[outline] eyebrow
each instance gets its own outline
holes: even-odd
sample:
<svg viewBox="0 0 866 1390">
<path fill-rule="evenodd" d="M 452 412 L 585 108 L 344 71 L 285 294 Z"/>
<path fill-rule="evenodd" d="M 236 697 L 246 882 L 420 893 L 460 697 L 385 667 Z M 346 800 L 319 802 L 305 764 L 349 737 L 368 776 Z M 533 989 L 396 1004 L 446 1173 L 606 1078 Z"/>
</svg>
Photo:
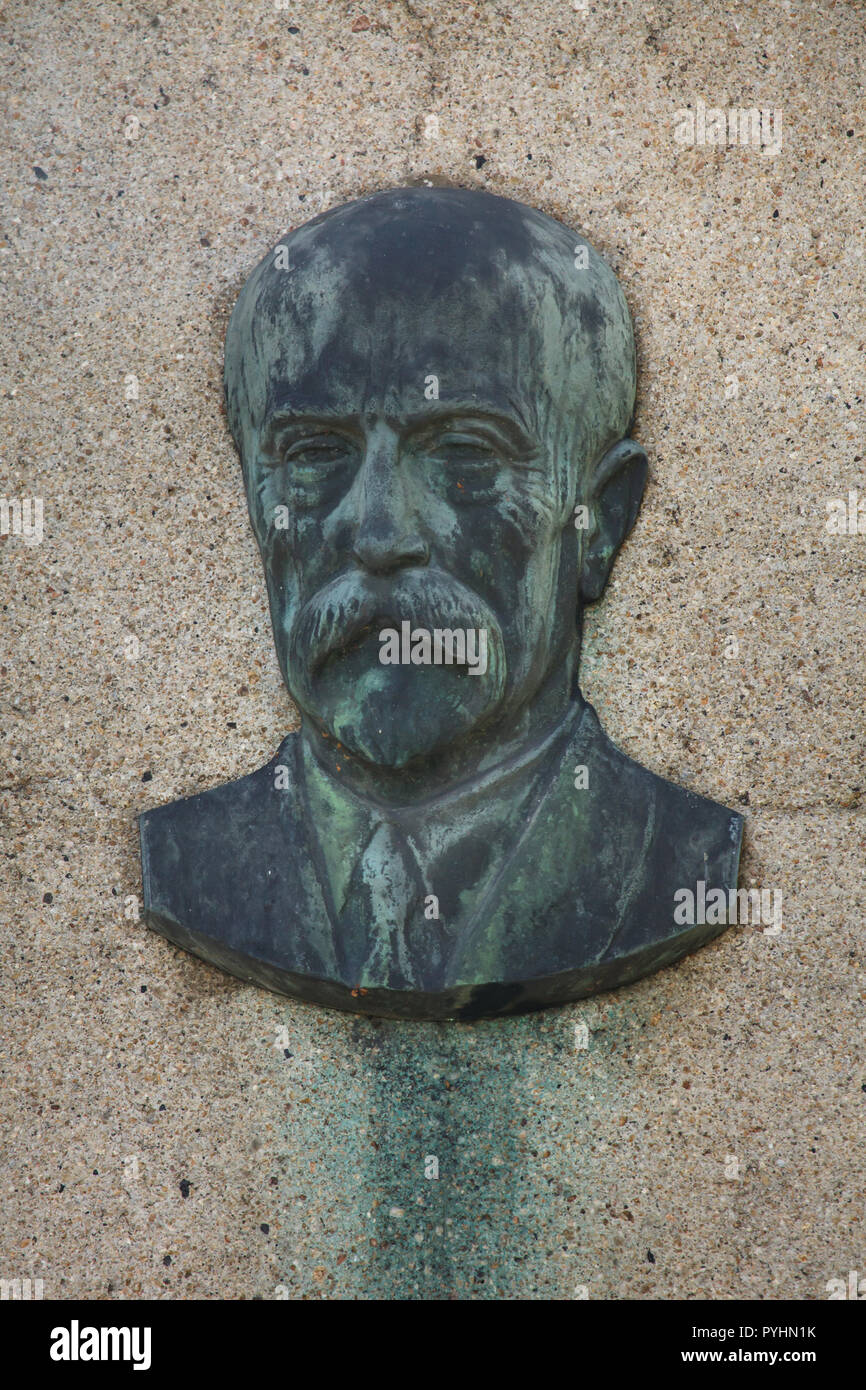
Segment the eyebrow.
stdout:
<svg viewBox="0 0 866 1390">
<path fill-rule="evenodd" d="M 336 412 L 332 413 L 318 409 L 306 411 L 301 408 L 279 409 L 272 413 L 264 424 L 262 432 L 262 445 L 266 450 L 274 445 L 280 435 L 294 427 L 313 427 L 317 426 L 352 433 L 358 430 L 357 417 Z"/>
<path fill-rule="evenodd" d="M 469 400 L 448 402 L 432 401 L 423 409 L 407 414 L 385 414 L 387 421 L 403 433 L 414 435 L 435 428 L 444 428 L 450 423 L 476 423 L 497 429 L 518 452 L 529 453 L 538 447 L 538 441 L 522 417 L 522 412 Z M 296 406 L 289 409 L 277 409 L 268 419 L 263 429 L 262 444 L 265 451 L 273 449 L 280 435 L 294 428 L 299 430 L 316 426 L 358 436 L 363 415 L 324 411 L 319 407 L 308 409 Z"/>
</svg>

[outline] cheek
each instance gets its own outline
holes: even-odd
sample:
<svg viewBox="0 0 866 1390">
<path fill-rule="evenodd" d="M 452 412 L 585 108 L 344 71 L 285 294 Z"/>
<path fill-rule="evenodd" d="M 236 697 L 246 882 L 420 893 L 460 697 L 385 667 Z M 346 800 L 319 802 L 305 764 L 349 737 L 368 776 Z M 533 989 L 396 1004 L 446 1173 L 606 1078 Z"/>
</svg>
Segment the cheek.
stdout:
<svg viewBox="0 0 866 1390">
<path fill-rule="evenodd" d="M 289 530 L 287 534 L 292 552 L 302 567 L 316 566 L 329 548 L 326 543 L 326 534 L 321 518 L 310 512 L 298 511 L 292 514 Z"/>
<path fill-rule="evenodd" d="M 277 531 L 268 536 L 263 553 L 263 560 L 272 626 L 278 646 L 284 639 L 307 595 L 302 591 L 303 572 L 299 570 L 289 532 Z"/>
<path fill-rule="evenodd" d="M 527 589 L 535 589 L 542 577 L 553 574 L 558 563 L 560 530 L 547 507 L 534 507 L 528 502 L 513 501 L 477 513 L 462 527 L 468 550 L 470 578 L 475 586 L 493 600 L 504 619 L 515 606 L 525 606 Z"/>
<path fill-rule="evenodd" d="M 321 522 L 309 513 L 289 511 L 287 527 L 272 530 L 266 541 L 265 562 L 270 581 L 279 588 L 287 590 L 287 600 L 299 594 L 302 600 L 311 594 L 330 576 L 329 549 L 323 541 Z"/>
</svg>

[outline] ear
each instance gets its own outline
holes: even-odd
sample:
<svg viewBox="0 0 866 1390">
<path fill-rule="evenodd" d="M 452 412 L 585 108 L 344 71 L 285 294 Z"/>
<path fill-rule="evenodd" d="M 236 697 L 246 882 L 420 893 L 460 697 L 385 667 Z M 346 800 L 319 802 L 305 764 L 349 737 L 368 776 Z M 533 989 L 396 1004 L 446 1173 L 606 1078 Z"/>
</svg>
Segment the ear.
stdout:
<svg viewBox="0 0 866 1390">
<path fill-rule="evenodd" d="M 647 479 L 648 460 L 643 448 L 627 437 L 614 445 L 599 462 L 589 483 L 585 499 L 590 515 L 590 526 L 585 532 L 580 585 L 580 594 L 584 603 L 591 603 L 599 598 L 605 587 L 617 552 L 635 522 Z"/>
</svg>

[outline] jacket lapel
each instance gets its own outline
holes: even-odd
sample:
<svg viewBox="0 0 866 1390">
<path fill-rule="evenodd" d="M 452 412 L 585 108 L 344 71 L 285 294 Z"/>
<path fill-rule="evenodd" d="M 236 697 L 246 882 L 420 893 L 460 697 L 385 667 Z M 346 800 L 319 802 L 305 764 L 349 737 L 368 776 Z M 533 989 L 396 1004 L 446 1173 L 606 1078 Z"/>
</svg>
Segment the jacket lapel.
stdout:
<svg viewBox="0 0 866 1390">
<path fill-rule="evenodd" d="M 629 761 L 605 737 L 593 709 L 587 705 L 581 722 L 563 749 L 553 751 L 527 824 L 456 946 L 445 977 L 452 984 L 543 976 L 601 960 L 639 886 L 652 829 L 651 797 L 644 784 L 628 777 Z M 575 768 L 587 767 L 588 786 L 575 788 Z"/>
</svg>

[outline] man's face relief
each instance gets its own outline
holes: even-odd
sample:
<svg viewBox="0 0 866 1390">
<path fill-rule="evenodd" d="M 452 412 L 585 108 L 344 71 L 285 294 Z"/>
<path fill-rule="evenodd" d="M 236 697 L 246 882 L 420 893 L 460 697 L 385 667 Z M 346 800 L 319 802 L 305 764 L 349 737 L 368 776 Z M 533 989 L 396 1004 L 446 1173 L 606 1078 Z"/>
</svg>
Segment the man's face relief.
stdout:
<svg viewBox="0 0 866 1390">
<path fill-rule="evenodd" d="M 379 225 L 365 242 L 363 217 L 351 239 L 327 238 L 327 218 L 295 253 L 289 236 L 283 266 L 262 264 L 270 280 L 270 327 L 259 357 L 261 409 L 245 426 L 243 447 L 251 515 L 265 564 L 275 642 L 287 687 L 304 714 L 357 758 L 382 767 L 401 768 L 507 718 L 527 703 L 576 642 L 576 610 L 584 532 L 573 525 L 583 474 L 581 411 L 594 409 L 590 338 L 583 323 L 564 324 L 561 303 L 542 303 L 531 273 L 515 270 L 492 228 L 458 227 L 456 249 L 426 216 L 408 246 Z M 563 331 L 577 363 L 563 370 Z M 570 245 L 561 274 L 575 273 Z M 406 202 L 399 223 L 406 237 Z"/>
<path fill-rule="evenodd" d="M 544 1008 L 626 984 L 693 951 L 724 929 L 724 920 L 681 922 L 674 911 L 690 881 L 726 899 L 736 885 L 743 818 L 654 774 L 616 749 L 577 687 L 582 607 L 600 598 L 621 542 L 635 521 L 647 475 L 647 456 L 628 436 L 635 399 L 635 350 L 629 310 L 612 269 L 575 232 L 535 209 L 471 189 L 414 188 L 379 192 L 332 210 L 286 235 L 242 285 L 226 333 L 224 402 L 243 468 L 250 518 L 262 553 L 279 665 L 303 719 L 265 766 L 222 786 L 147 812 L 140 818 L 145 918 L 174 943 L 249 981 L 326 1006 L 394 1018 L 474 1020 Z"/>
</svg>

